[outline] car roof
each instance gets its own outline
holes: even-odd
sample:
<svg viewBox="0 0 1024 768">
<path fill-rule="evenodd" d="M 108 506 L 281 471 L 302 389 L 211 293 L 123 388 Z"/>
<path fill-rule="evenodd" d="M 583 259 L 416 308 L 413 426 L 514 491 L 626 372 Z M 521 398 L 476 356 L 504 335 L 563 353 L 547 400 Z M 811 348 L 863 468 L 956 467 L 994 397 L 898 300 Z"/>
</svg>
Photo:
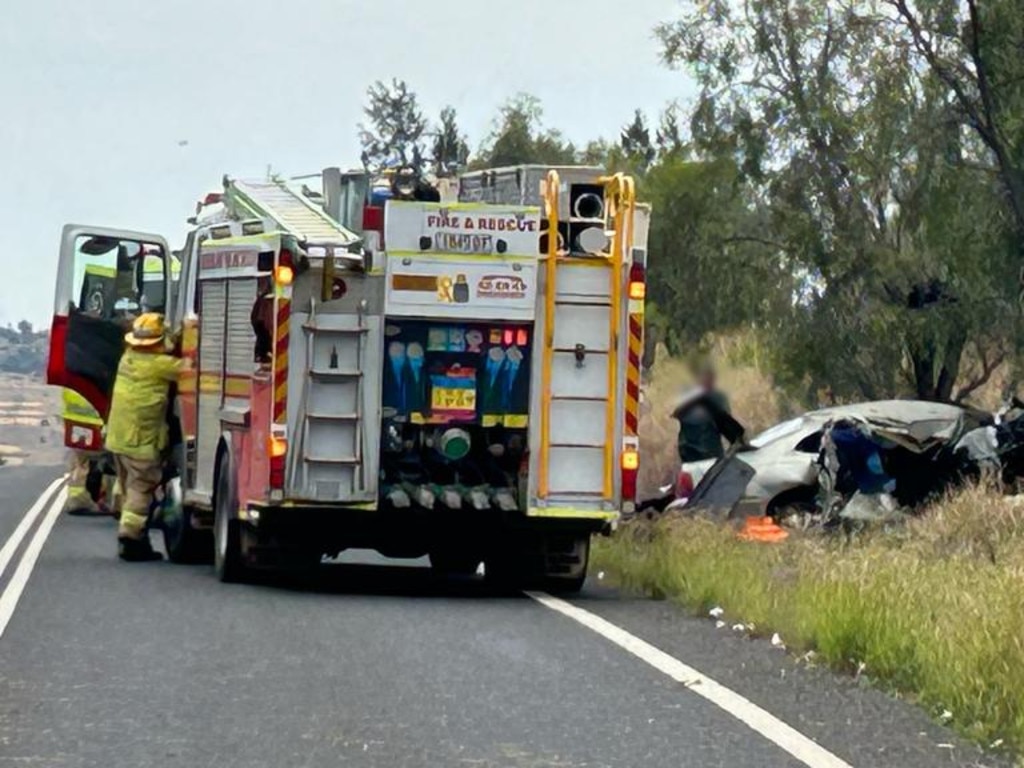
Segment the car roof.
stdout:
<svg viewBox="0 0 1024 768">
<path fill-rule="evenodd" d="M 902 423 L 908 423 L 938 419 L 956 419 L 965 413 L 965 408 L 955 405 L 916 400 L 883 400 L 836 406 L 809 412 L 804 416 L 825 422 L 836 417 L 852 416 L 874 420 L 875 419 Z"/>
<path fill-rule="evenodd" d="M 968 410 L 956 405 L 912 400 L 885 400 L 830 407 L 809 412 L 773 426 L 751 439 L 751 445 L 760 450 L 768 447 L 787 437 L 795 437 L 799 439 L 832 421 L 847 418 L 865 421 L 881 429 L 889 429 L 919 440 L 951 436 Z"/>
</svg>

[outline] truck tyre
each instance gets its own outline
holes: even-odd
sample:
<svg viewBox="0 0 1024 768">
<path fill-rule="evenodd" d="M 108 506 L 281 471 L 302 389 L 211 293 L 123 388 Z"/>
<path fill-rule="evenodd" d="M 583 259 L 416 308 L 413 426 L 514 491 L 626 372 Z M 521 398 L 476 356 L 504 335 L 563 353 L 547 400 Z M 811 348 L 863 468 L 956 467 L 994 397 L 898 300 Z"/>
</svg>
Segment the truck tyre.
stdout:
<svg viewBox="0 0 1024 768">
<path fill-rule="evenodd" d="M 194 509 L 188 506 L 182 506 L 180 515 L 173 518 L 163 517 L 162 526 L 165 547 L 170 561 L 180 564 L 205 564 L 214 561 L 214 539 L 212 531 L 193 528 L 192 524 Z"/>
<path fill-rule="evenodd" d="M 443 575 L 466 576 L 475 574 L 477 569 L 483 558 L 468 551 L 454 548 L 439 548 L 430 550 L 429 555 L 431 567 L 436 574 Z"/>
<path fill-rule="evenodd" d="M 233 468 L 228 454 L 224 451 L 219 458 L 217 470 L 217 480 L 214 499 L 215 516 L 214 523 L 214 569 L 219 580 L 226 583 L 243 583 L 248 575 L 241 548 L 241 522 L 236 517 L 238 505 L 236 483 Z"/>
<path fill-rule="evenodd" d="M 502 554 L 494 554 L 485 559 L 485 582 L 489 589 L 503 595 L 512 592 L 516 592 L 529 587 L 529 575 L 526 570 L 510 552 Z"/>
<path fill-rule="evenodd" d="M 214 562 L 214 543 L 212 529 L 196 529 L 192 524 L 196 513 L 195 509 L 183 503 L 183 488 L 186 475 L 186 464 L 185 445 L 180 441 L 180 425 L 176 419 L 171 420 L 172 430 L 179 438 L 174 444 L 172 456 L 176 474 L 164 483 L 164 493 L 172 501 L 160 511 L 159 524 L 163 534 L 165 548 L 170 561 L 179 564 L 205 564 Z"/>
<path fill-rule="evenodd" d="M 589 533 L 570 537 L 550 536 L 544 540 L 545 573 L 543 579 L 543 588 L 549 592 L 559 594 L 574 594 L 580 592 L 585 583 L 588 567 L 591 538 Z"/>
</svg>

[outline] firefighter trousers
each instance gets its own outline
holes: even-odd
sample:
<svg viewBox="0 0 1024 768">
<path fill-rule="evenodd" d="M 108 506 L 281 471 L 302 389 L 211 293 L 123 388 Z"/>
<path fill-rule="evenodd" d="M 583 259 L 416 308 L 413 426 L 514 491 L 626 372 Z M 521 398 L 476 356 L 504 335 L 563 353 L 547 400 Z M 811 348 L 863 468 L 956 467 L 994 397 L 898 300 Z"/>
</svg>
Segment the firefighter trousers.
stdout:
<svg viewBox="0 0 1024 768">
<path fill-rule="evenodd" d="M 114 454 L 114 461 L 117 474 L 117 482 L 121 493 L 119 525 L 118 538 L 142 539 L 146 534 L 150 508 L 163 476 L 163 463 L 158 459 L 140 459 Z"/>
<path fill-rule="evenodd" d="M 93 513 L 99 513 L 99 508 L 87 486 L 90 469 L 90 462 L 97 455 L 88 451 L 72 450 L 70 459 L 69 476 L 66 501 L 64 507 L 64 512 Z"/>
</svg>

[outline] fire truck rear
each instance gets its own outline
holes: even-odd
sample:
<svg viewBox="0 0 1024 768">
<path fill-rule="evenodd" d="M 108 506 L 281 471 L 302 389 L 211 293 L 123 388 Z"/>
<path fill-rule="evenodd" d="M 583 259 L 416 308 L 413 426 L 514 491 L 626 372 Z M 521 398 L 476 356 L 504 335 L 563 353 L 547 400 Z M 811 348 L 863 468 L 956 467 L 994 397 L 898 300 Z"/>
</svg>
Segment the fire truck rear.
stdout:
<svg viewBox="0 0 1024 768">
<path fill-rule="evenodd" d="M 179 562 L 213 558 L 220 579 L 241 580 L 260 567 L 313 565 L 348 548 L 372 548 L 389 557 L 429 557 L 434 570 L 470 574 L 484 562 L 486 576 L 508 585 L 577 591 L 585 578 L 591 534 L 608 531 L 634 500 L 638 464 L 637 419 L 648 209 L 635 203 L 632 179 L 593 168 L 523 166 L 464 175 L 455 194 L 443 194 L 396 174 L 385 188 L 367 174 L 324 170 L 321 193 L 281 181 L 245 182 L 225 179 L 223 191 L 203 200 L 183 252 L 180 281 L 171 281 L 170 252 L 160 236 L 70 225 L 64 231 L 49 381 L 77 390 L 105 415 L 117 360 L 112 333 L 73 305 L 77 258 L 97 251 L 97 240 L 130 253 L 165 254 L 167 282 L 163 308 L 194 365 L 179 383 L 173 405 L 170 498 L 162 522 L 168 553 Z"/>
</svg>

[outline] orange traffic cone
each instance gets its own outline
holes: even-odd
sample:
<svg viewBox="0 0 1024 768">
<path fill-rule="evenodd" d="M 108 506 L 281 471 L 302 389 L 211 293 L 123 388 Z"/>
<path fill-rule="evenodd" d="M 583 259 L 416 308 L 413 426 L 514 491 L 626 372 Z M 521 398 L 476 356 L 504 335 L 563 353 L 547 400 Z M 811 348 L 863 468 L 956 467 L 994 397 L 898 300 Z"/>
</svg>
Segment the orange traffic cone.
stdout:
<svg viewBox="0 0 1024 768">
<path fill-rule="evenodd" d="M 750 517 L 746 519 L 743 529 L 738 534 L 739 538 L 750 541 L 773 542 L 779 542 L 788 538 L 789 533 L 775 523 L 769 515 L 764 517 Z"/>
</svg>

